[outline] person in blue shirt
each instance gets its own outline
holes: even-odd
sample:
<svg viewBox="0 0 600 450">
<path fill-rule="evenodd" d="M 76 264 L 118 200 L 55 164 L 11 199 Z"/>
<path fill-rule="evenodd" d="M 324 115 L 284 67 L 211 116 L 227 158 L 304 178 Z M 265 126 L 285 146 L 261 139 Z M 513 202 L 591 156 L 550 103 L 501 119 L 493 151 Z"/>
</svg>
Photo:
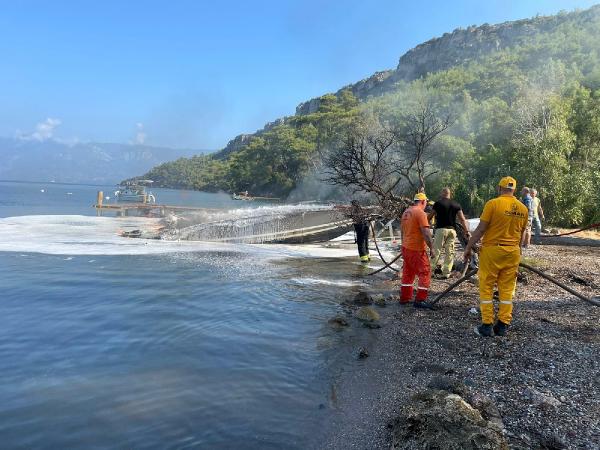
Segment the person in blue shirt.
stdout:
<svg viewBox="0 0 600 450">
<path fill-rule="evenodd" d="M 530 189 L 527 187 L 523 187 L 522 191 L 522 195 L 521 202 L 527 207 L 528 211 L 528 220 L 527 225 L 525 231 L 523 235 L 523 239 L 521 244 L 523 248 L 527 248 L 530 245 L 531 237 L 532 224 L 534 215 L 534 208 L 533 199 L 530 194 Z"/>
</svg>

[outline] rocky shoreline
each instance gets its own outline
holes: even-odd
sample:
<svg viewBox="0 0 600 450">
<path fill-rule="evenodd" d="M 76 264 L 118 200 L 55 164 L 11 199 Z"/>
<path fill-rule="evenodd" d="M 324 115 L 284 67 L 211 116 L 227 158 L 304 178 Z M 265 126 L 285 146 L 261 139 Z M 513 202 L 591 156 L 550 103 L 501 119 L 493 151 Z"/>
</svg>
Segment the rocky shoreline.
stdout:
<svg viewBox="0 0 600 450">
<path fill-rule="evenodd" d="M 390 271 L 367 279 L 369 289 L 344 303 L 340 316 L 329 325 L 341 333 L 354 327 L 364 329 L 353 343 L 355 349 L 347 358 L 361 358 L 357 369 L 342 372 L 334 383 L 335 401 L 330 402 L 332 413 L 325 427 L 330 431 L 321 448 L 367 449 L 380 448 L 412 449 L 418 448 L 600 449 L 600 309 L 568 295 L 558 287 L 533 274 L 523 274 L 517 288 L 513 326 L 506 338 L 481 338 L 472 329 L 479 323 L 477 287 L 466 282 L 440 302 L 440 310 L 428 311 L 400 305 L 394 299 L 398 282 Z M 528 261 L 590 297 L 600 293 L 600 247 L 566 247 L 545 245 L 532 247 L 526 254 Z M 431 293 L 441 292 L 449 282 L 436 280 L 432 284 Z"/>
</svg>

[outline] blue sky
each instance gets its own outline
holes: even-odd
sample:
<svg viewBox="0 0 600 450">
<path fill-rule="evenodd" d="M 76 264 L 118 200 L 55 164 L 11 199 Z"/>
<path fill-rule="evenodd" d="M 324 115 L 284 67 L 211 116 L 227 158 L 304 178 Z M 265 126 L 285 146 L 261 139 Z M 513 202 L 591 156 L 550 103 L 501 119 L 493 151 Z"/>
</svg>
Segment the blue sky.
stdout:
<svg viewBox="0 0 600 450">
<path fill-rule="evenodd" d="M 353 0 L 203 1 L 21 1 L 3 2 L 0 19 L 0 137 L 21 135 L 68 140 L 111 142 L 143 142 L 153 145 L 218 150 L 237 134 L 252 132 L 280 116 L 293 114 L 298 103 L 367 77 L 376 71 L 395 67 L 400 56 L 415 45 L 454 29 L 475 24 L 499 22 L 591 6 L 598 0 L 567 0 L 357 1 Z"/>
</svg>

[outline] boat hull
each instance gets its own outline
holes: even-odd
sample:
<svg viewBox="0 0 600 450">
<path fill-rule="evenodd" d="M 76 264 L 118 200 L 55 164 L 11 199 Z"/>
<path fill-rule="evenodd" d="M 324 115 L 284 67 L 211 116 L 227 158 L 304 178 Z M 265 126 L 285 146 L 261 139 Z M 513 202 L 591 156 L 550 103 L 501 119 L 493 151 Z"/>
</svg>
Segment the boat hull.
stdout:
<svg viewBox="0 0 600 450">
<path fill-rule="evenodd" d="M 288 211 L 284 213 L 274 213 L 262 215 L 241 217 L 233 219 L 202 223 L 177 229 L 169 229 L 163 234 L 162 239 L 239 243 L 309 243 L 327 241 L 348 232 L 352 227 L 352 221 L 333 209 L 317 209 L 312 210 Z"/>
</svg>

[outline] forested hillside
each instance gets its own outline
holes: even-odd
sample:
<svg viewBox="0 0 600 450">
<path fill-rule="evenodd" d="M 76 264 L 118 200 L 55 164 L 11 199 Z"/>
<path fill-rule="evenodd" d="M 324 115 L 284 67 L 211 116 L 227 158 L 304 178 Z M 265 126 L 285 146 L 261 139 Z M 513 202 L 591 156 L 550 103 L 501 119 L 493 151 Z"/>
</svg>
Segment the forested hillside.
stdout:
<svg viewBox="0 0 600 450">
<path fill-rule="evenodd" d="M 401 58 L 397 69 L 377 74 L 369 79 L 300 105 L 295 116 L 285 118 L 252 135 L 237 137 L 225 150 L 210 156 L 198 156 L 159 165 L 143 176 L 151 178 L 160 185 L 205 190 L 249 191 L 254 194 L 288 195 L 306 179 L 318 180 L 323 172 L 323 159 L 339 147 L 352 129 L 366 122 L 392 127 L 401 126 L 408 109 L 420 102 L 434 103 L 437 110 L 451 117 L 450 126 L 433 143 L 428 158 L 427 191 L 432 195 L 444 184 L 452 185 L 468 213 L 478 213 L 485 201 L 494 195 L 495 184 L 502 175 L 510 174 L 523 184 L 538 188 L 548 217 L 555 223 L 578 224 L 600 218 L 600 10 L 599 6 L 586 10 L 491 26 L 487 25 L 455 31 L 416 47 Z M 410 193 L 412 187 L 407 183 L 397 185 L 398 192 Z M 321 189 L 311 194 L 340 195 L 340 191 L 326 191 Z"/>
</svg>

